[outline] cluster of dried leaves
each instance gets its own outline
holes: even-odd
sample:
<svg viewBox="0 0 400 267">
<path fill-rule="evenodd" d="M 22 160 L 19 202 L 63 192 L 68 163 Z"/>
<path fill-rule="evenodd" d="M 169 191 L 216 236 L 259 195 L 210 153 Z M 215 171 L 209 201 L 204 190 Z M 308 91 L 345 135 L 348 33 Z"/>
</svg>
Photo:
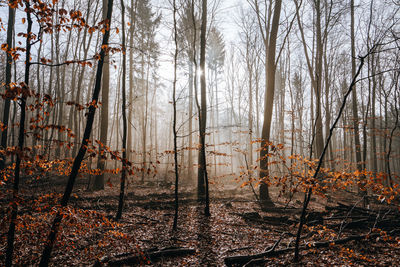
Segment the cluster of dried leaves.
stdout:
<svg viewBox="0 0 400 267">
<path fill-rule="evenodd" d="M 142 265 L 171 266 L 223 266 L 225 257 L 236 255 L 261 253 L 281 238 L 277 250 L 293 245 L 298 209 L 291 207 L 268 212 L 260 212 L 258 204 L 254 202 L 252 193 L 246 188 L 238 190 L 236 196 L 219 191 L 212 191 L 211 218 L 204 217 L 202 206 L 198 204 L 193 193 L 187 187 L 181 195 L 181 206 L 178 231 L 172 232 L 173 208 L 173 195 L 170 188 L 162 189 L 151 186 L 142 186 L 131 183 L 126 199 L 123 219 L 117 223 L 113 219 L 117 208 L 118 190 L 116 185 L 100 192 L 87 192 L 83 189 L 86 181 L 81 178 L 70 206 L 64 210 L 64 219 L 51 262 L 54 266 L 91 265 L 104 256 L 110 257 L 123 253 L 141 253 L 152 248 L 188 247 L 196 249 L 195 255 L 172 257 L 165 257 L 151 262 L 143 255 Z M 15 264 L 20 265 L 34 265 L 38 262 L 60 194 L 51 192 L 61 192 L 65 177 L 59 176 L 57 181 L 35 180 L 36 185 L 31 184 L 22 190 L 17 228 L 15 250 Z M 311 248 L 303 252 L 302 263 L 312 265 L 396 265 L 400 264 L 398 239 L 382 236 L 377 239 L 332 246 L 328 248 L 315 249 Z M 302 244 L 312 246 L 313 242 L 324 240 L 334 240 L 337 236 L 337 230 L 332 229 L 327 224 L 306 227 Z M 4 254 L 6 246 L 6 231 L 8 227 L 8 201 L 2 197 L 1 208 L 0 230 L 1 240 L 0 255 Z M 266 265 L 286 265 L 292 263 L 293 253 L 287 253 L 276 257 L 264 259 Z M 312 211 L 321 211 L 326 203 L 325 199 L 318 197 L 312 206 Z M 342 236 L 366 232 L 362 229 L 353 229 L 348 232 L 343 232 Z M 278 206 L 282 199 L 277 190 L 273 194 Z M 281 223 L 275 223 L 271 218 L 281 219 Z M 115 175 L 114 184 L 119 181 Z M 295 196 L 293 203 L 298 202 Z M 2 255 L 0 261 L 4 260 Z"/>
</svg>

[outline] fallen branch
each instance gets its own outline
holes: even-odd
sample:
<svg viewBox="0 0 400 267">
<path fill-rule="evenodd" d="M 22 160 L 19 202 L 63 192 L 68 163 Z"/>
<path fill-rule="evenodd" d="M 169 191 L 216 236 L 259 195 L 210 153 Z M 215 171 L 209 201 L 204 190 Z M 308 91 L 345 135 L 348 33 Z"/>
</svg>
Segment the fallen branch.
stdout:
<svg viewBox="0 0 400 267">
<path fill-rule="evenodd" d="M 373 48 L 364 56 L 360 58 L 361 62 L 357 71 L 353 78 L 349 88 L 346 93 L 344 97 L 343 101 L 338 114 L 331 127 L 323 149 L 318 161 L 318 164 L 312 177 L 313 183 L 314 185 L 319 175 L 319 172 L 322 166 L 324 158 L 326 153 L 335 128 L 344 110 L 346 103 L 347 99 L 354 87 L 357 82 L 357 78 L 360 73 L 362 68 L 364 64 L 364 59 L 372 52 Z M 307 211 L 308 205 L 310 201 L 312 195 L 313 189 L 312 185 L 304 196 L 303 207 L 301 215 L 295 242 L 294 261 L 298 261 L 299 257 L 299 247 L 301 234 L 303 226 L 305 223 L 305 218 Z M 296 11 L 299 12 L 299 7 L 296 2 Z"/>
<path fill-rule="evenodd" d="M 237 265 L 242 266 L 248 263 L 253 260 L 259 259 L 263 259 L 265 257 L 271 257 L 280 255 L 294 250 L 293 246 L 290 248 L 284 249 L 271 251 L 271 250 L 261 253 L 252 255 L 244 255 L 227 257 L 224 259 L 224 263 L 228 266 L 233 266 Z"/>
<path fill-rule="evenodd" d="M 134 213 L 133 215 L 140 218 L 152 221 L 153 222 L 161 223 L 161 221 L 155 219 L 142 215 Z"/>
<path fill-rule="evenodd" d="M 155 249 L 151 249 L 146 251 L 142 254 L 138 253 L 127 253 L 115 256 L 111 258 L 104 258 L 100 260 L 96 261 L 93 267 L 98 267 L 106 265 L 107 266 L 119 266 L 133 264 L 138 264 L 146 262 L 147 260 L 152 261 L 162 257 L 169 257 L 182 256 L 196 253 L 196 250 L 192 248 L 166 248 L 159 250 Z"/>
<path fill-rule="evenodd" d="M 254 248 L 251 246 L 245 246 L 247 247 L 243 247 L 231 249 L 225 252 L 226 253 L 230 253 L 239 251 L 243 250 L 252 249 Z"/>
<path fill-rule="evenodd" d="M 292 220 L 287 216 L 275 216 L 277 217 L 267 216 L 261 217 L 260 213 L 254 212 L 249 212 L 244 214 L 238 213 L 230 213 L 237 216 L 239 216 L 245 220 L 262 224 L 276 225 L 280 226 L 283 224 L 292 224 L 298 222 L 294 220 Z"/>
<path fill-rule="evenodd" d="M 254 264 L 259 264 L 265 261 L 267 257 L 273 257 L 288 253 L 294 251 L 296 247 L 291 247 L 279 250 L 274 250 L 273 247 L 271 249 L 265 252 L 257 254 L 251 255 L 244 255 L 227 257 L 223 260 L 227 266 L 249 266 L 249 263 Z M 374 234 L 354 235 L 342 239 L 327 241 L 311 242 L 304 246 L 299 247 L 303 250 L 307 250 L 311 249 L 327 247 L 337 245 L 344 244 L 351 241 L 360 241 L 369 238 L 374 239 L 382 235 L 379 233 L 372 233 Z M 400 231 L 400 230 L 393 230 L 388 234 L 393 234 Z"/>
</svg>

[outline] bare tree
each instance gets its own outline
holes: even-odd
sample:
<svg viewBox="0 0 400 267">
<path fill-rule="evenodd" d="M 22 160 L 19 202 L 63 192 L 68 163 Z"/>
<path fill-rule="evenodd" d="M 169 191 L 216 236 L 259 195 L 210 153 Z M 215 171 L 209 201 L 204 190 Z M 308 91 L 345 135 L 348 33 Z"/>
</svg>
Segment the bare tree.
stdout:
<svg viewBox="0 0 400 267">
<path fill-rule="evenodd" d="M 362 168 L 361 149 L 360 140 L 358 111 L 357 96 L 357 89 L 355 84 L 352 93 L 352 109 L 353 117 L 354 137 L 354 141 L 356 158 L 357 170 L 361 172 Z M 351 59 L 352 57 L 351 63 L 352 75 L 354 78 L 356 71 L 356 63 L 355 44 L 355 40 L 354 5 L 354 0 L 350 0 L 351 22 L 351 26 L 350 24 L 351 32 Z"/>
<path fill-rule="evenodd" d="M 99 154 L 98 158 L 97 167 L 101 173 L 95 177 L 93 188 L 95 190 L 100 190 L 104 189 L 104 172 L 106 165 L 105 147 L 109 143 L 107 142 L 108 130 L 108 123 L 109 109 L 108 111 L 109 103 L 109 87 L 110 79 L 109 60 L 109 56 L 105 56 L 104 65 L 102 79 L 102 90 L 101 94 L 102 98 L 101 110 L 100 119 L 101 117 L 100 124 L 101 124 L 100 131 L 100 139 Z M 108 1 L 112 0 L 103 0 L 103 20 L 107 19 L 107 15 Z"/>
<path fill-rule="evenodd" d="M 267 15 L 265 20 L 261 13 L 258 1 L 256 0 L 252 3 L 256 12 L 257 17 L 265 48 L 265 68 L 266 90 L 264 100 L 264 114 L 262 131 L 261 136 L 260 167 L 260 178 L 261 182 L 260 187 L 260 200 L 265 208 L 273 204 L 270 198 L 268 185 L 267 181 L 269 173 L 268 170 L 268 148 L 270 140 L 273 105 L 274 101 L 275 85 L 276 59 L 276 43 L 278 35 L 279 24 L 282 2 L 281 0 L 276 0 L 273 10 L 273 16 L 272 13 L 272 2 L 268 7 L 266 6 L 264 11 Z"/>
<path fill-rule="evenodd" d="M 85 154 L 87 150 L 88 144 L 92 130 L 96 109 L 95 105 L 90 105 L 87 118 L 85 130 L 83 136 L 81 145 L 77 155 L 74 160 L 65 190 L 55 217 L 41 257 L 40 266 L 44 267 L 48 266 L 51 254 L 58 231 L 63 218 L 63 210 L 68 204 L 74 185 L 77 176 Z M 108 1 L 106 20 L 104 25 L 105 29 L 101 46 L 100 57 L 98 64 L 96 73 L 95 86 L 93 91 L 92 102 L 90 103 L 97 104 L 101 87 L 101 82 L 104 64 L 110 33 L 111 18 L 112 16 L 113 0 Z"/>
<path fill-rule="evenodd" d="M 12 266 L 12 259 L 14 247 L 15 230 L 18 211 L 20 174 L 22 157 L 22 154 L 24 150 L 25 130 L 26 104 L 27 98 L 30 93 L 29 85 L 31 61 L 31 51 L 33 35 L 32 30 L 32 24 L 33 24 L 31 15 L 32 11 L 29 1 L 25 1 L 27 20 L 26 43 L 26 47 L 25 70 L 24 82 L 21 86 L 20 107 L 21 111 L 19 124 L 18 143 L 18 151 L 15 165 L 13 187 L 12 192 L 11 213 L 11 217 L 7 237 L 6 264 L 7 267 Z M 13 21 L 11 25 L 13 27 Z"/>
<path fill-rule="evenodd" d="M 177 100 L 176 96 L 177 74 L 177 70 L 178 48 L 177 25 L 177 18 L 176 20 L 177 11 L 176 0 L 173 0 L 173 31 L 174 31 L 173 35 L 175 47 L 174 56 L 174 66 L 173 89 L 173 128 L 174 154 L 175 176 L 175 211 L 173 225 L 173 230 L 177 229 L 178 218 L 179 204 L 178 193 L 179 187 L 178 189 L 179 183 L 179 166 L 178 159 L 177 136 L 178 133 L 177 128 Z"/>
<path fill-rule="evenodd" d="M 126 74 L 126 49 L 125 26 L 125 9 L 124 0 L 121 0 L 121 10 L 122 36 L 122 79 L 122 110 L 123 126 L 122 149 L 122 169 L 121 176 L 120 191 L 118 208 L 116 216 L 116 220 L 119 220 L 122 216 L 122 212 L 124 201 L 125 184 L 126 180 L 128 163 L 127 148 L 127 127 L 126 104 L 126 78 L 125 80 Z"/>
<path fill-rule="evenodd" d="M 200 44 L 200 68 L 201 74 L 200 78 L 201 92 L 201 106 L 197 108 L 199 108 L 199 126 L 200 144 L 199 159 L 198 182 L 198 195 L 199 199 L 203 200 L 205 198 L 206 203 L 205 208 L 205 215 L 210 217 L 209 204 L 208 175 L 207 172 L 206 150 L 205 145 L 207 114 L 207 105 L 205 67 L 206 40 L 207 20 L 207 0 L 202 0 L 202 14 L 201 21 Z"/>
<path fill-rule="evenodd" d="M 7 146 L 7 139 L 10 109 L 10 103 L 11 101 L 9 97 L 6 97 L 4 102 L 3 113 L 2 121 L 4 130 L 2 130 L 1 136 L 1 140 L 0 149 L 5 149 Z M 9 5 L 8 10 L 8 16 L 7 39 L 7 49 L 10 49 L 12 46 L 15 18 L 15 8 L 11 5 Z M 9 88 L 10 90 L 11 75 L 12 61 L 12 57 L 10 53 L 6 53 L 5 87 L 5 94 Z M 0 156 L 0 171 L 5 167 L 6 158 L 2 153 Z"/>
</svg>

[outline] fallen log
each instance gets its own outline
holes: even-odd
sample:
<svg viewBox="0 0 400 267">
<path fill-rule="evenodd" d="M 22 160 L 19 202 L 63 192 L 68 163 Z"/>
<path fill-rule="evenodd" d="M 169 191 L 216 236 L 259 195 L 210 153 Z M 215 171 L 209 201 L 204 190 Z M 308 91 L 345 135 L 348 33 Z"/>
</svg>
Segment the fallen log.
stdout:
<svg viewBox="0 0 400 267">
<path fill-rule="evenodd" d="M 280 255 L 294 250 L 294 248 L 290 247 L 292 248 L 280 249 L 282 250 L 267 251 L 262 253 L 251 255 L 243 255 L 227 257 L 224 260 L 225 265 L 229 266 L 229 267 L 237 265 L 242 266 L 253 260 L 265 258 L 263 257 L 271 257 Z"/>
<path fill-rule="evenodd" d="M 287 216 L 278 216 L 274 217 L 272 216 L 267 216 L 261 217 L 260 213 L 254 212 L 250 212 L 248 213 L 243 213 L 245 214 L 237 213 L 231 213 L 231 214 L 239 216 L 244 219 L 244 220 L 261 224 L 275 225 L 280 226 L 284 224 L 292 224 L 298 222 L 296 221 L 291 219 Z"/>
<path fill-rule="evenodd" d="M 269 250 L 265 252 L 257 254 L 251 255 L 245 255 L 226 257 L 224 260 L 225 264 L 230 267 L 233 266 L 249 266 L 248 263 L 255 263 L 259 264 L 265 261 L 265 258 L 277 256 L 288 253 L 294 251 L 295 247 L 284 248 L 286 249 L 274 250 Z M 369 238 L 373 239 L 382 235 L 379 233 L 369 233 L 364 235 L 354 235 L 344 238 L 336 240 L 329 241 L 325 241 L 311 242 L 304 246 L 300 246 L 300 250 L 307 250 L 311 249 L 327 247 L 337 245 L 344 244 L 351 241 L 358 241 Z M 389 233 L 390 235 L 400 231 L 400 230 L 394 230 Z"/>
<path fill-rule="evenodd" d="M 330 228 L 343 227 L 343 228 L 352 229 L 363 228 L 367 228 L 371 222 L 368 218 L 364 219 L 363 219 L 346 222 L 344 220 L 343 222 L 329 225 Z M 350 217 L 349 219 L 351 219 Z"/>
<path fill-rule="evenodd" d="M 392 212 L 396 212 L 394 211 L 392 211 L 392 209 L 378 210 L 371 209 L 357 206 L 353 206 L 338 202 L 338 206 L 335 208 L 338 210 L 347 211 L 351 211 L 352 213 L 356 213 L 366 215 L 376 215 L 380 213 Z"/>
<path fill-rule="evenodd" d="M 227 251 L 226 252 L 226 253 L 230 253 L 239 251 L 243 250 L 252 249 L 254 248 L 251 246 L 245 246 L 247 247 L 243 247 L 231 249 Z"/>
<path fill-rule="evenodd" d="M 111 258 L 104 258 L 97 261 L 92 267 L 109 266 L 120 266 L 125 265 L 146 263 L 148 261 L 152 261 L 162 257 L 173 257 L 193 254 L 197 251 L 192 248 L 184 248 L 176 247 L 178 248 L 172 247 L 174 248 L 167 248 L 159 250 L 153 248 L 142 253 L 126 253 L 114 256 Z"/>
</svg>

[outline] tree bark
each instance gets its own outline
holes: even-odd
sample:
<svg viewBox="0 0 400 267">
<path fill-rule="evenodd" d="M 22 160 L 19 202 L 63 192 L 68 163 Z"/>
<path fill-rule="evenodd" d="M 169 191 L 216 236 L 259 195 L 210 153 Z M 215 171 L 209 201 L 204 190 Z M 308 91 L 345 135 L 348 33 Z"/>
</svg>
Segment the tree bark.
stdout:
<svg viewBox="0 0 400 267">
<path fill-rule="evenodd" d="M 126 180 L 127 172 L 127 160 L 128 162 L 127 153 L 127 128 L 126 105 L 126 51 L 125 28 L 125 9 L 124 0 L 121 0 L 121 14 L 122 20 L 121 18 L 122 30 L 122 76 L 122 111 L 123 125 L 122 148 L 122 167 L 121 176 L 120 191 L 118 208 L 116 216 L 116 220 L 119 220 L 122 216 L 122 212 L 124 201 L 125 184 Z"/>
<path fill-rule="evenodd" d="M 356 158 L 357 170 L 361 172 L 362 170 L 362 166 L 361 149 L 360 140 L 358 111 L 357 98 L 357 89 L 355 84 L 352 93 L 352 108 L 353 118 L 354 138 L 355 150 Z M 350 4 L 351 14 L 351 55 L 352 61 L 351 59 L 352 76 L 354 77 L 356 72 L 356 68 L 355 41 L 355 35 L 354 12 L 354 0 L 351 0 Z M 361 190 L 358 191 L 361 192 Z"/>
<path fill-rule="evenodd" d="M 192 151 L 193 143 L 193 137 L 192 135 L 193 127 L 193 85 L 194 81 L 193 76 L 193 63 L 190 59 L 188 62 L 189 66 L 189 111 L 188 118 L 189 116 L 188 133 L 189 133 L 188 140 L 188 147 L 189 145 L 188 154 L 188 173 L 187 171 L 188 181 L 193 184 L 193 155 Z"/>
<path fill-rule="evenodd" d="M 275 85 L 275 77 L 276 65 L 275 60 L 277 35 L 278 31 L 281 8 L 282 0 L 277 0 L 275 3 L 270 35 L 266 53 L 266 89 L 264 101 L 264 116 L 261 137 L 260 166 L 260 178 L 261 182 L 260 187 L 260 200 L 265 208 L 273 205 L 272 200 L 270 199 L 267 181 L 269 173 L 268 170 L 268 145 L 270 141 L 270 137 L 272 116 Z"/>
<path fill-rule="evenodd" d="M 93 188 L 95 190 L 100 190 L 104 189 L 104 171 L 106 167 L 106 162 L 104 152 L 104 146 L 107 146 L 108 125 L 109 93 L 109 83 L 110 79 L 109 74 L 110 73 L 109 68 L 109 56 L 105 56 L 104 63 L 102 83 L 102 92 L 101 111 L 100 118 L 101 116 L 100 126 L 101 124 L 100 131 L 100 142 L 98 160 L 97 164 L 97 168 L 100 170 L 100 174 L 96 176 L 94 181 Z M 107 14 L 107 4 L 109 0 L 103 0 L 103 18 L 105 21 Z"/>
<path fill-rule="evenodd" d="M 321 9 L 320 0 L 314 0 L 316 15 L 316 46 L 315 71 L 315 79 L 314 88 L 316 104 L 315 133 L 315 139 L 316 157 L 319 157 L 321 155 L 324 145 L 323 135 L 322 114 L 322 99 L 321 95 L 322 87 L 322 74 L 323 44 L 322 40 L 321 19 Z"/>
<path fill-rule="evenodd" d="M 10 106 L 11 99 L 6 96 L 3 110 L 3 114 L 2 121 L 4 129 L 1 134 L 1 141 L 0 148 L 5 150 L 7 146 L 8 122 L 9 122 Z M 15 9 L 9 6 L 8 11 L 9 12 L 8 16 L 7 39 L 7 49 L 11 49 L 12 45 L 14 28 L 15 18 Z M 11 75 L 12 61 L 12 57 L 10 53 L 6 53 L 5 86 L 5 92 L 10 89 Z M 6 160 L 5 156 L 1 154 L 0 157 L 0 171 L 5 167 Z"/>
<path fill-rule="evenodd" d="M 24 83 L 21 89 L 20 105 L 21 111 L 19 124 L 18 145 L 18 150 L 14 172 L 14 177 L 12 193 L 11 208 L 11 216 L 10 223 L 7 236 L 7 242 L 6 257 L 5 264 L 7 267 L 12 266 L 12 259 L 14 247 L 15 231 L 17 220 L 18 209 L 19 195 L 19 186 L 21 162 L 23 157 L 24 150 L 25 128 L 26 104 L 27 98 L 29 94 L 29 86 L 30 68 L 31 64 L 30 60 L 31 54 L 31 48 L 32 24 L 30 3 L 29 1 L 25 1 L 27 20 L 26 54 L 25 65 L 25 70 Z"/>
<path fill-rule="evenodd" d="M 202 18 L 200 38 L 200 66 L 201 74 L 200 78 L 201 92 L 201 107 L 199 111 L 199 125 L 200 143 L 199 168 L 198 181 L 199 179 L 198 188 L 198 195 L 200 199 L 205 199 L 206 203 L 205 208 L 205 215 L 210 216 L 209 205 L 208 176 L 207 171 L 207 163 L 206 158 L 205 143 L 207 119 L 207 105 L 205 67 L 206 38 L 207 18 L 207 0 L 202 0 Z"/>
<path fill-rule="evenodd" d="M 173 230 L 176 230 L 177 228 L 178 219 L 179 203 L 178 195 L 179 177 L 177 140 L 177 130 L 176 126 L 177 122 L 177 102 L 176 95 L 177 73 L 178 47 L 177 27 L 176 14 L 177 12 L 176 1 L 177 0 L 173 0 L 173 11 L 174 33 L 174 40 L 175 46 L 174 57 L 173 92 L 173 130 L 174 154 L 175 176 L 175 211 L 173 225 Z"/>
</svg>

